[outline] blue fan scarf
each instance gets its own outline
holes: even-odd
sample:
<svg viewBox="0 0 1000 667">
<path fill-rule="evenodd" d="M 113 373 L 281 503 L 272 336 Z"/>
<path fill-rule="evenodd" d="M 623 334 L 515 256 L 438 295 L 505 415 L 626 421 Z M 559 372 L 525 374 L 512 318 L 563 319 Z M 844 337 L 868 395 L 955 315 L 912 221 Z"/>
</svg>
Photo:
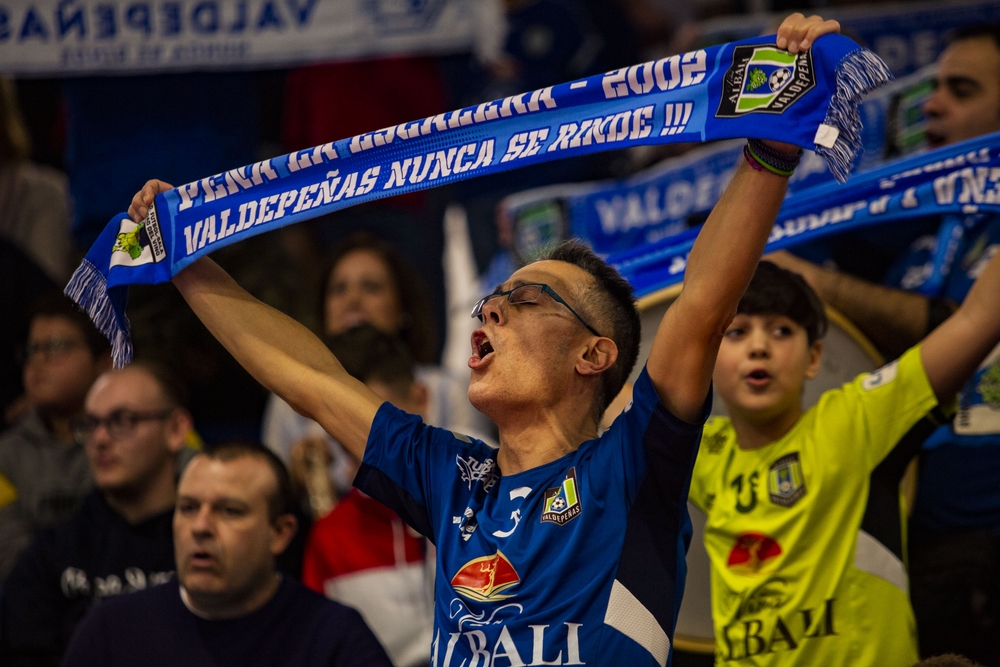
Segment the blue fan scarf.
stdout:
<svg viewBox="0 0 1000 667">
<path fill-rule="evenodd" d="M 765 251 L 774 251 L 860 228 L 931 215 L 944 215 L 946 231 L 959 224 L 953 217 L 979 213 L 1000 214 L 1000 133 L 994 133 L 887 164 L 879 168 L 853 176 L 849 185 L 829 183 L 797 192 L 786 200 L 779 212 Z M 607 259 L 632 283 L 640 297 L 680 282 L 698 229 L 694 228 L 660 242 L 613 255 Z M 948 270 L 943 258 L 935 256 L 930 280 Z"/>
<path fill-rule="evenodd" d="M 746 40 L 650 62 L 360 135 L 204 178 L 158 195 L 145 220 L 137 225 L 123 213 L 111 220 L 73 276 L 65 292 L 85 309 L 110 342 L 116 367 L 130 362 L 132 349 L 125 309 L 128 284 L 164 283 L 201 256 L 248 237 L 368 201 L 546 161 L 631 146 L 679 142 L 701 142 L 742 137 L 781 140 L 817 151 L 840 181 L 845 179 L 861 143 L 858 104 L 863 94 L 891 79 L 883 61 L 843 36 L 823 36 L 809 51 L 794 56 L 774 47 L 774 37 Z"/>
<path fill-rule="evenodd" d="M 707 215 L 719 198 L 741 160 L 744 141 L 732 140 L 714 143 L 661 162 L 626 179 L 550 185 L 511 194 L 500 203 L 502 215 L 515 226 L 514 250 L 520 258 L 539 256 L 557 238 L 572 236 L 584 239 L 599 254 L 605 256 L 663 240 L 688 229 L 691 218 Z M 890 150 L 910 155 L 920 148 L 923 118 L 919 106 L 930 89 L 933 72 L 927 69 L 880 88 L 866 96 L 859 109 L 865 125 L 862 129 L 862 152 L 854 166 L 854 171 L 871 169 L 884 163 Z M 808 150 L 787 185 L 790 195 L 834 179 L 824 160 Z"/>
</svg>

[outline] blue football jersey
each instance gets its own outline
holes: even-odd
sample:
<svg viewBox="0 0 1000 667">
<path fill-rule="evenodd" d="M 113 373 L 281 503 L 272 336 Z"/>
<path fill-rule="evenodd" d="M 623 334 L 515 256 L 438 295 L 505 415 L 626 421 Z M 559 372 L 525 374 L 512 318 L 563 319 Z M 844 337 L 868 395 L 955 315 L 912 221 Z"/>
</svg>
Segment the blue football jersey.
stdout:
<svg viewBox="0 0 1000 667">
<path fill-rule="evenodd" d="M 423 424 L 421 420 L 384 403 L 377 412 L 355 485 L 386 505 L 436 545 L 435 616 L 431 664 L 435 667 L 504 667 L 518 665 L 627 665 L 637 667 L 669 664 L 676 615 L 683 592 L 690 527 L 685 503 L 703 424 L 689 424 L 672 415 L 659 400 L 645 368 L 634 387 L 632 404 L 601 437 L 583 443 L 577 450 L 546 465 L 504 477 L 496 463 L 497 451 L 480 441 Z"/>
<path fill-rule="evenodd" d="M 1000 385 L 1000 345 L 987 358 L 961 390 L 955 418 L 948 424 L 938 427 L 924 443 L 913 516 L 915 521 L 930 529 L 943 532 L 987 528 L 1000 531 L 1000 495 L 996 492 L 1000 479 L 1000 400 L 994 387 Z M 887 281 L 891 286 L 961 302 L 992 257 L 1000 250 L 1000 216 L 978 213 L 942 217 L 937 235 L 918 239 L 890 272 Z"/>
</svg>

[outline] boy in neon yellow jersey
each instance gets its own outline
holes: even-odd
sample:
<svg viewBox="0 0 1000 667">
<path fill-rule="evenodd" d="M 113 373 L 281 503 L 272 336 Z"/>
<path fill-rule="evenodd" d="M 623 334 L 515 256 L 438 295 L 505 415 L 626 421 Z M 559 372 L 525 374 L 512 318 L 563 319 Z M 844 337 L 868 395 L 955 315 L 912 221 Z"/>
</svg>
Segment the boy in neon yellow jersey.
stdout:
<svg viewBox="0 0 1000 667">
<path fill-rule="evenodd" d="M 910 666 L 918 660 L 915 624 L 908 597 L 899 478 L 909 456 L 903 437 L 941 403 L 947 405 L 1000 338 L 1000 254 L 990 262 L 958 311 L 901 358 L 838 389 L 826 392 L 808 412 L 801 407 L 802 385 L 819 371 L 826 322 L 820 300 L 798 275 L 762 261 L 725 335 L 715 366 L 714 383 L 731 417 L 711 419 L 706 426 L 691 485 L 690 499 L 707 514 L 704 542 L 710 559 L 717 665 L 793 665 Z"/>
</svg>

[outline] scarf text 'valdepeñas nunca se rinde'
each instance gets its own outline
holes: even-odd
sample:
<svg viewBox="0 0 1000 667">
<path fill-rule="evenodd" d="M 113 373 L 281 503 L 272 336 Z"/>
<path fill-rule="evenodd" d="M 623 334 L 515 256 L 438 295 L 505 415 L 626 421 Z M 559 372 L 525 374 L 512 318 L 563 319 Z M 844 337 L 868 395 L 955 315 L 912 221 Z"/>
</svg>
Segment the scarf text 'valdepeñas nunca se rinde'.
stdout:
<svg viewBox="0 0 1000 667">
<path fill-rule="evenodd" d="M 379 130 L 268 160 L 195 181 L 158 195 L 146 218 L 137 225 L 124 214 L 115 217 L 98 238 L 65 290 L 82 307 L 111 341 L 115 366 L 127 364 L 133 354 L 125 310 L 128 284 L 166 282 L 193 261 L 221 247 L 264 232 L 364 202 L 545 161 L 644 144 L 709 141 L 741 137 L 779 140 L 815 150 L 840 180 L 845 179 L 860 144 L 858 106 L 861 95 L 891 78 L 882 61 L 844 36 L 830 35 L 820 38 L 809 51 L 793 55 L 776 47 L 773 35 L 682 54 Z"/>
</svg>

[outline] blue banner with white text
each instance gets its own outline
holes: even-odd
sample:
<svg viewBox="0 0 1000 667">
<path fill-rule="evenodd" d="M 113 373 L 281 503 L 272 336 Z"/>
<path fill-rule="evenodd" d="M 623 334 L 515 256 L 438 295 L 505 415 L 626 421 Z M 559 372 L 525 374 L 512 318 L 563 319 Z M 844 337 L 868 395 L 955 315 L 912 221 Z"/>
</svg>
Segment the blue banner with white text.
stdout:
<svg viewBox="0 0 1000 667">
<path fill-rule="evenodd" d="M 517 193 L 506 198 L 500 205 L 501 214 L 514 226 L 515 251 L 522 258 L 534 257 L 554 243 L 571 236 L 584 239 L 600 254 L 605 255 L 660 241 L 677 234 L 702 221 L 718 200 L 742 155 L 742 143 L 737 141 L 702 147 L 678 157 L 666 160 L 627 179 L 549 186 Z M 925 69 L 882 87 L 867 96 L 860 106 L 862 150 L 855 163 L 855 170 L 872 169 L 888 160 L 915 153 L 925 147 L 921 106 L 930 91 L 933 68 Z M 789 182 L 789 194 L 833 180 L 824 160 L 811 151 L 807 151 Z"/>
<path fill-rule="evenodd" d="M 779 212 L 765 252 L 774 251 L 860 228 L 931 215 L 986 213 L 1000 213 L 1000 132 L 889 163 L 877 169 L 855 175 L 848 184 L 829 183 L 800 191 L 787 199 Z M 682 281 L 686 263 L 698 229 L 692 229 L 669 239 L 612 255 L 608 259 L 634 286 L 638 295 L 642 296 Z"/>
<path fill-rule="evenodd" d="M 823 35 L 809 50 L 793 54 L 776 47 L 774 35 L 677 55 L 389 127 L 216 174 L 158 194 L 143 221 L 134 221 L 125 213 L 114 217 L 96 240 L 65 291 L 86 310 L 111 341 L 115 363 L 122 366 L 132 355 L 125 308 L 128 285 L 166 282 L 192 262 L 220 248 L 261 233 L 364 202 L 548 161 L 638 145 L 722 140 L 749 136 L 809 147 L 822 156 L 838 179 L 845 180 L 861 147 L 859 105 L 864 94 L 891 79 L 880 60 L 843 35 Z"/>
</svg>

